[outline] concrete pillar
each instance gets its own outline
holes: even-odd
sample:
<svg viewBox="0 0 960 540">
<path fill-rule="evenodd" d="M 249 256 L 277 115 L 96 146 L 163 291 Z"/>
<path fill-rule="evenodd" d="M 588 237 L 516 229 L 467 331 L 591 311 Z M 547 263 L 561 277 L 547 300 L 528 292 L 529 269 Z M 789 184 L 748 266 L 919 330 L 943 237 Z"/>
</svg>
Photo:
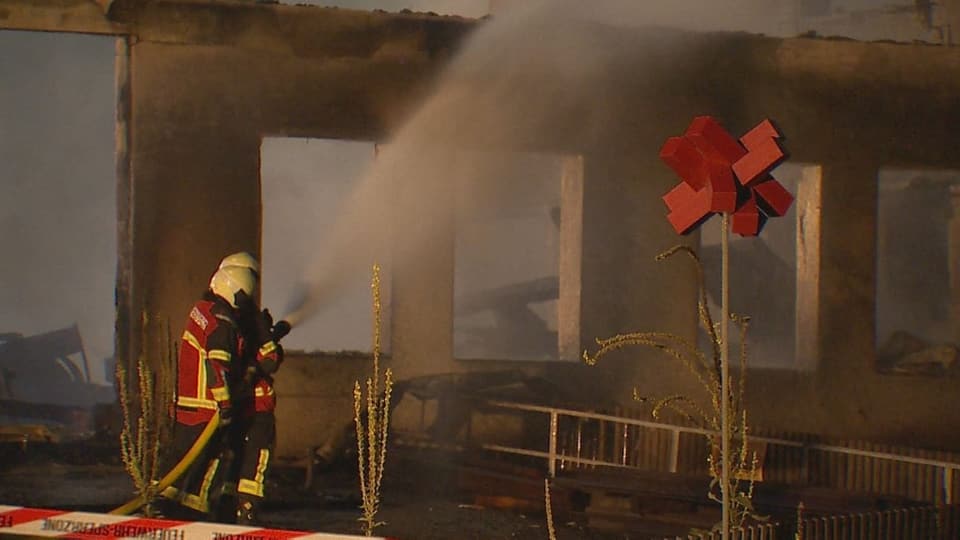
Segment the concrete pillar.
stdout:
<svg viewBox="0 0 960 540">
<path fill-rule="evenodd" d="M 130 158 L 134 165 L 131 180 L 132 197 L 129 231 L 133 237 L 130 273 L 136 286 L 129 316 L 131 334 L 143 337 L 136 351 L 146 353 L 152 362 L 165 354 L 167 335 L 180 336 L 189 306 L 201 296 L 221 257 L 243 249 L 259 255 L 261 213 L 259 175 L 260 137 L 247 114 L 249 97 L 242 86 L 232 85 L 230 95 L 215 108 L 205 101 L 217 78 L 209 74 L 220 67 L 216 56 L 203 49 L 191 50 L 140 41 L 131 48 L 132 64 L 130 90 L 133 96 L 130 127 Z M 195 87 L 180 88 L 180 79 L 189 79 Z"/>
<path fill-rule="evenodd" d="M 960 344 L 960 186 L 952 186 L 950 191 L 952 208 L 953 212 L 948 222 L 948 232 L 949 244 L 947 252 L 949 257 L 950 292 L 951 308 L 950 312 L 953 326 L 952 341 Z"/>
<path fill-rule="evenodd" d="M 131 141 L 131 120 L 130 37 L 120 37 L 115 40 L 115 163 L 117 206 L 117 259 L 115 301 L 116 312 L 115 327 L 115 361 L 120 365 L 124 365 L 130 373 L 134 372 L 135 356 L 132 352 L 135 346 L 131 329 L 133 277 L 133 243 L 132 220 L 133 196 L 130 151 Z"/>
<path fill-rule="evenodd" d="M 558 321 L 559 360 L 579 361 L 582 352 L 580 331 L 581 323 L 582 272 L 583 242 L 583 156 L 569 156 L 563 158 L 561 184 L 561 210 L 560 233 Z"/>
<path fill-rule="evenodd" d="M 644 152 L 619 149 L 587 154 L 584 158 L 582 294 L 581 303 L 581 345 L 592 352 L 596 350 L 596 339 L 634 331 L 653 331 L 674 333 L 695 343 L 697 323 L 697 281 L 695 267 L 687 256 L 679 255 L 661 262 L 655 260 L 656 255 L 680 243 L 696 245 L 697 236 L 683 237 L 677 235 L 666 219 L 667 209 L 660 198 L 678 182 L 671 171 L 660 162 L 657 153 L 662 141 L 639 142 L 631 148 L 648 150 Z M 632 389 L 637 386 L 646 396 L 657 397 L 678 393 L 699 397 L 694 378 L 678 361 L 650 348 L 635 347 L 611 355 L 587 372 L 605 391 L 596 399 L 629 403 Z"/>
<path fill-rule="evenodd" d="M 819 328 L 821 253 L 822 194 L 821 189 L 822 184 L 821 169 L 817 166 L 804 166 L 795 199 L 797 220 L 796 241 L 796 313 L 795 317 L 796 355 L 796 369 L 816 369 L 819 356 Z"/>
<path fill-rule="evenodd" d="M 403 176 L 405 184 L 395 186 L 393 210 L 396 217 L 395 227 L 391 230 L 393 251 L 392 265 L 390 330 L 392 358 L 391 363 L 397 380 L 426 374 L 457 371 L 453 358 L 453 301 L 454 245 L 453 181 L 443 175 Z"/>
<path fill-rule="evenodd" d="M 878 180 L 879 164 L 866 161 L 852 160 L 841 163 L 826 163 L 821 166 L 822 212 L 821 217 L 819 309 L 819 348 L 817 370 L 821 381 L 834 383 L 846 380 L 851 383 L 856 378 L 846 379 L 842 376 L 873 371 L 875 354 L 876 258 Z"/>
</svg>

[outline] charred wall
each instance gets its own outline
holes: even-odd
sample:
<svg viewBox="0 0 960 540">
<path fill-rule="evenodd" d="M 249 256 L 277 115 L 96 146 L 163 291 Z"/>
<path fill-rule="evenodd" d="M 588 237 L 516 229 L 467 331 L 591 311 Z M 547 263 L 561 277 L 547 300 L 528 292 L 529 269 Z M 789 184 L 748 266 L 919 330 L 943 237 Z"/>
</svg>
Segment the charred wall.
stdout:
<svg viewBox="0 0 960 540">
<path fill-rule="evenodd" d="M 756 118 L 768 115 L 780 122 L 794 160 L 821 165 L 820 235 L 805 239 L 820 246 L 817 322 L 817 370 L 811 375 L 760 372 L 748 378 L 754 389 L 754 417 L 758 423 L 840 437 L 957 449 L 960 441 L 953 430 L 944 428 L 958 419 L 949 405 L 958 391 L 954 380 L 938 378 L 882 375 L 876 371 L 875 328 L 876 300 L 878 176 L 881 167 L 956 168 L 958 161 L 949 144 L 950 120 L 960 113 L 956 73 L 960 67 L 960 55 L 956 49 L 902 44 L 796 39 L 757 49 L 747 70 L 737 75 L 749 90 L 745 113 Z"/>
<path fill-rule="evenodd" d="M 176 335 L 186 310 L 202 290 L 221 255 L 240 249 L 259 252 L 261 211 L 259 178 L 260 142 L 263 136 L 306 136 L 376 141 L 397 126 L 451 50 L 467 27 L 459 20 L 380 16 L 361 12 L 269 6 L 148 3 L 139 15 L 140 32 L 130 47 L 129 91 L 130 99 L 130 170 L 132 199 L 130 217 L 132 290 L 130 340 L 138 341 L 145 317 L 148 340 L 160 333 L 160 326 L 168 323 Z"/>
<path fill-rule="evenodd" d="M 299 136 L 382 141 L 404 118 L 471 26 L 456 18 L 390 16 L 331 9 L 171 2 L 145 3 L 136 16 L 139 31 L 118 56 L 121 93 L 119 117 L 129 129 L 117 135 L 129 145 L 129 152 L 118 157 L 122 193 L 129 189 L 128 204 L 121 203 L 121 235 L 130 252 L 122 257 L 118 296 L 118 351 L 131 351 L 126 361 L 134 361 L 139 351 L 165 350 L 160 345 L 165 339 L 177 340 L 187 309 L 200 295 L 222 255 L 239 250 L 260 251 L 260 142 L 264 136 Z M 352 384 L 370 364 L 357 358 L 292 359 L 279 377 L 280 399 L 279 417 L 282 425 L 280 443 L 281 453 L 302 457 L 307 447 L 321 440 L 352 416 Z M 419 324 L 435 334 L 437 323 Z M 413 348 L 425 350 L 429 337 Z M 314 418 L 319 424 L 304 423 L 303 418 Z"/>
</svg>

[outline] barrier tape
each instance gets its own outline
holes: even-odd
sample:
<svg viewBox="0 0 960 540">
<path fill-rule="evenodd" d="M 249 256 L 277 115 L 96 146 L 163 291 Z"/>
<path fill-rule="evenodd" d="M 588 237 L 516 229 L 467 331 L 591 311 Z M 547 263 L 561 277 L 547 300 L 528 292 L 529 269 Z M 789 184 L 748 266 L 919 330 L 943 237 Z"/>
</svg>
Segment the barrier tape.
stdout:
<svg viewBox="0 0 960 540">
<path fill-rule="evenodd" d="M 25 535 L 35 537 L 53 537 L 92 540 L 131 538 L 146 540 L 280 540 L 295 539 L 318 540 L 345 540 L 370 539 L 371 537 L 264 528 L 203 522 L 191 522 L 130 516 L 31 508 L 0 505 L 0 536 L 11 535 Z M 376 540 L 393 540 L 381 537 L 372 537 Z"/>
</svg>

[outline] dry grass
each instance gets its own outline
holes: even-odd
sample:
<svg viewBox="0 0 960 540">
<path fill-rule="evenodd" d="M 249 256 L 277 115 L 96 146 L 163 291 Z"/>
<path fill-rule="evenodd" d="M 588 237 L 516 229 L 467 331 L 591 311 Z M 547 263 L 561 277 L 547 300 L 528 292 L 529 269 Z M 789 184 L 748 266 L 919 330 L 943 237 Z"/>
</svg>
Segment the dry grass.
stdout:
<svg viewBox="0 0 960 540">
<path fill-rule="evenodd" d="M 167 338 L 167 345 L 156 373 L 151 370 L 147 355 L 142 352 L 138 357 L 136 374 L 138 399 L 135 407 L 130 396 L 132 383 L 122 360 L 116 364 L 116 378 L 122 417 L 122 429 L 120 435 L 121 456 L 125 469 L 133 481 L 137 495 L 147 502 L 143 511 L 149 517 L 155 513 L 150 503 L 157 494 L 161 441 L 169 434 L 170 422 L 166 407 L 172 392 L 172 349 Z M 147 316 L 142 314 L 142 335 L 146 336 Z"/>
<path fill-rule="evenodd" d="M 392 372 L 389 368 L 385 370 L 382 397 L 379 388 L 380 369 L 379 365 L 381 344 L 381 314 L 380 269 L 378 265 L 374 265 L 372 282 L 374 323 L 373 338 L 373 374 L 366 382 L 366 427 L 365 431 L 362 418 L 364 398 L 359 380 L 354 383 L 354 418 L 356 429 L 358 452 L 358 472 L 362 501 L 362 516 L 363 532 L 368 536 L 372 536 L 374 529 L 383 524 L 376 519 L 380 504 L 380 492 L 387 450 L 389 419 L 389 406 L 393 384 Z"/>
<path fill-rule="evenodd" d="M 795 540 L 803 540 L 804 536 L 804 518 L 803 514 L 805 507 L 802 501 L 798 503 L 796 514 L 797 526 L 795 536 Z"/>
<path fill-rule="evenodd" d="M 552 510 L 552 504 L 549 480 L 549 478 L 544 478 L 545 496 L 545 506 L 547 530 L 549 540 L 556 540 L 556 533 Z"/>
<path fill-rule="evenodd" d="M 710 350 L 706 353 L 688 340 L 678 335 L 662 332 L 637 332 L 596 340 L 599 348 L 592 356 L 585 350 L 582 359 L 589 365 L 594 365 L 606 354 L 626 347 L 640 345 L 657 349 L 679 362 L 694 376 L 706 391 L 710 401 L 705 405 L 680 394 L 650 399 L 635 388 L 633 392 L 634 399 L 641 402 L 653 402 L 653 417 L 659 420 L 665 410 L 672 410 L 691 422 L 711 431 L 706 440 L 709 446 L 708 465 L 712 478 L 708 495 L 713 501 L 722 502 L 721 470 L 722 464 L 715 456 L 723 456 L 721 439 L 723 402 L 721 379 L 721 340 L 708 305 L 702 264 L 694 251 L 686 246 L 677 246 L 657 256 L 658 262 L 681 252 L 686 253 L 696 265 L 699 286 L 698 307 L 700 322 L 710 341 Z M 754 485 L 753 481 L 758 465 L 756 454 L 749 452 L 747 443 L 748 425 L 744 400 L 747 351 L 745 339 L 750 318 L 731 314 L 731 320 L 739 327 L 741 348 L 739 380 L 731 385 L 727 396 L 731 447 L 736 449 L 731 456 L 726 456 L 730 470 L 728 492 L 730 496 L 730 528 L 741 527 L 748 518 L 766 520 L 755 512 L 752 501 Z"/>
</svg>

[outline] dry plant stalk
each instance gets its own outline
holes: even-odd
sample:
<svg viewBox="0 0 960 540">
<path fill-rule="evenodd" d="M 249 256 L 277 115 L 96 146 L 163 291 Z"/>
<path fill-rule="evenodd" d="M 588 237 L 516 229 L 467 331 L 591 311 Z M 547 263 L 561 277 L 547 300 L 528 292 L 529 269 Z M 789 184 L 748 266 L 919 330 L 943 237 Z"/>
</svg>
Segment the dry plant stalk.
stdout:
<svg viewBox="0 0 960 540">
<path fill-rule="evenodd" d="M 144 514 L 150 518 L 154 512 L 150 503 L 157 494 L 161 432 L 166 422 L 163 407 L 158 410 L 155 405 L 159 397 L 155 393 L 154 374 L 150 369 L 146 354 L 139 354 L 137 366 L 137 375 L 139 403 L 135 410 L 132 406 L 130 395 L 130 381 L 122 361 L 116 364 L 116 377 L 122 417 L 122 429 L 120 435 L 121 457 L 127 472 L 133 481 L 137 494 L 145 501 Z M 163 380 L 170 375 L 161 363 L 159 379 Z M 144 313 L 142 329 L 146 327 L 147 317 Z"/>
<path fill-rule="evenodd" d="M 359 519 L 363 524 L 363 530 L 366 536 L 372 536 L 374 529 L 385 523 L 376 521 L 376 517 L 380 504 L 380 491 L 386 456 L 389 421 L 389 407 L 393 384 L 391 368 L 385 369 L 383 395 L 380 395 L 379 382 L 379 362 L 381 343 L 381 315 L 380 266 L 374 264 L 372 281 L 374 326 L 373 331 L 373 376 L 366 381 L 366 433 L 364 433 L 361 405 L 364 401 L 359 380 L 355 382 L 353 394 L 354 398 L 354 418 L 356 430 L 358 450 L 358 471 L 362 501 L 363 516 Z"/>
<path fill-rule="evenodd" d="M 550 540 L 556 540 L 556 534 L 552 510 L 552 502 L 549 482 L 549 478 L 544 478 L 545 494 L 545 507 L 548 538 Z"/>
<path fill-rule="evenodd" d="M 712 479 L 707 496 L 712 500 L 722 503 L 721 469 L 722 465 L 714 456 L 723 456 L 721 434 L 723 409 L 721 379 L 721 341 L 708 306 L 703 267 L 696 253 L 687 246 L 679 245 L 657 255 L 656 260 L 661 261 L 679 252 L 683 252 L 690 256 L 696 266 L 699 290 L 698 301 L 699 320 L 710 340 L 711 348 L 709 356 L 688 340 L 680 336 L 664 332 L 639 332 L 617 335 L 611 338 L 596 340 L 599 348 L 593 356 L 584 350 L 583 359 L 586 364 L 593 366 L 606 354 L 629 346 L 640 345 L 657 349 L 678 361 L 694 375 L 710 397 L 709 407 L 705 407 L 686 396 L 678 394 L 659 398 L 653 401 L 653 418 L 660 419 L 664 410 L 672 410 L 691 422 L 711 432 L 707 437 L 708 449 L 708 466 Z M 754 477 L 758 467 L 757 455 L 748 450 L 748 425 L 744 399 L 747 351 L 745 338 L 750 318 L 731 314 L 730 318 L 740 328 L 740 371 L 738 384 L 731 384 L 728 399 L 731 430 L 731 448 L 738 448 L 727 458 L 730 472 L 728 490 L 730 494 L 731 508 L 729 525 L 731 529 L 741 527 L 749 517 L 764 522 L 768 517 L 757 515 L 753 506 Z M 634 387 L 633 398 L 640 402 L 650 401 Z"/>
<path fill-rule="evenodd" d="M 179 341 L 173 338 L 169 319 L 166 318 L 162 334 L 163 342 L 162 352 L 156 373 L 155 403 L 161 404 L 157 407 L 154 407 L 158 437 L 160 441 L 172 440 L 173 433 L 176 380 L 177 362 L 177 350 Z"/>
<path fill-rule="evenodd" d="M 804 503 L 802 501 L 798 503 L 796 515 L 797 517 L 797 528 L 795 534 L 795 540 L 803 540 L 804 536 L 804 527 L 803 514 L 805 507 Z"/>
</svg>

